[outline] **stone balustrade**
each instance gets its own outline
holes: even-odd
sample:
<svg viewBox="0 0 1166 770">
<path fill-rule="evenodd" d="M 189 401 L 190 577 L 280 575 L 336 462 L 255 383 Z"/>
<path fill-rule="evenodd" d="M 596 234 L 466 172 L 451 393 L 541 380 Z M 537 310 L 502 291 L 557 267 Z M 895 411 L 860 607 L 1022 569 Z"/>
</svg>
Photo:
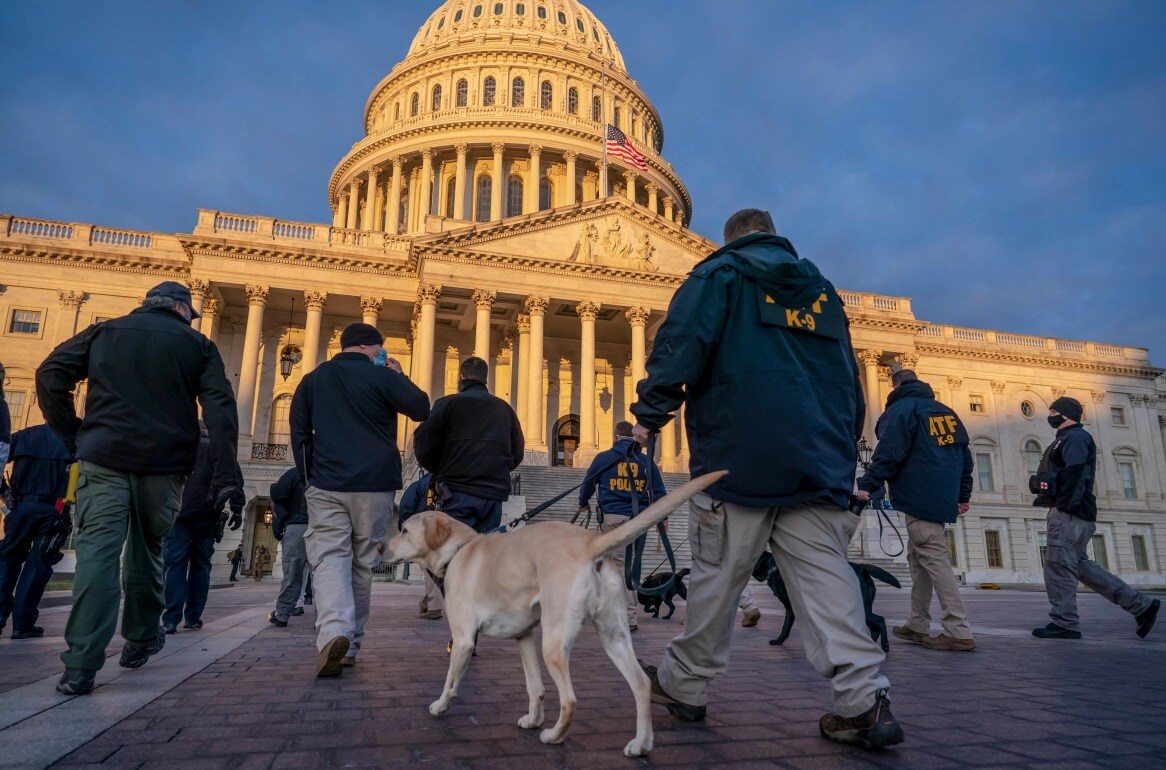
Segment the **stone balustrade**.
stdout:
<svg viewBox="0 0 1166 770">
<path fill-rule="evenodd" d="M 373 250 L 384 253 L 405 254 L 408 249 L 408 241 L 382 232 L 330 227 L 323 224 L 280 220 L 270 217 L 242 215 L 226 212 L 200 209 L 194 234 L 211 234 L 232 237 L 243 237 L 250 241 L 259 240 L 269 240 L 275 242 L 294 242 L 299 245 L 310 244 L 322 248 L 342 247 Z"/>
<path fill-rule="evenodd" d="M 928 324 L 916 334 L 920 337 L 944 340 L 956 344 L 1008 349 L 1024 350 L 1035 353 L 1067 354 L 1108 359 L 1116 359 L 1137 364 L 1149 364 L 1148 352 L 1145 348 L 1126 347 L 1072 340 L 999 332 L 988 330 L 933 324 Z"/>
<path fill-rule="evenodd" d="M 121 251 L 143 250 L 152 252 L 156 256 L 176 257 L 184 253 L 181 244 L 176 235 L 98 226 L 87 224 L 52 221 L 0 214 L 0 237 L 12 240 L 47 240 L 78 248 L 91 247 Z"/>
</svg>

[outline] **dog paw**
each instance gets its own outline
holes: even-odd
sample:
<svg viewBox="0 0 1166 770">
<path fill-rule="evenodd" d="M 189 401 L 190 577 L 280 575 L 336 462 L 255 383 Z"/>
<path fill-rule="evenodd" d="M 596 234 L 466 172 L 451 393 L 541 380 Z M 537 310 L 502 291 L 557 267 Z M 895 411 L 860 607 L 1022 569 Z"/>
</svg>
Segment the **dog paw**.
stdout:
<svg viewBox="0 0 1166 770">
<path fill-rule="evenodd" d="M 623 752 L 625 756 L 632 757 L 647 756 L 653 747 L 653 741 L 650 735 L 646 740 L 634 739 L 626 745 Z"/>
<path fill-rule="evenodd" d="M 433 702 L 428 708 L 429 713 L 433 716 L 439 716 L 445 713 L 449 707 L 449 702 L 441 699 Z"/>
<path fill-rule="evenodd" d="M 543 722 L 543 717 L 529 714 L 525 714 L 517 723 L 520 728 L 525 729 L 532 729 L 540 727 Z"/>
<path fill-rule="evenodd" d="M 555 744 L 562 743 L 565 738 L 565 733 L 559 734 L 555 729 L 545 729 L 540 734 L 540 741 L 546 744 Z"/>
</svg>

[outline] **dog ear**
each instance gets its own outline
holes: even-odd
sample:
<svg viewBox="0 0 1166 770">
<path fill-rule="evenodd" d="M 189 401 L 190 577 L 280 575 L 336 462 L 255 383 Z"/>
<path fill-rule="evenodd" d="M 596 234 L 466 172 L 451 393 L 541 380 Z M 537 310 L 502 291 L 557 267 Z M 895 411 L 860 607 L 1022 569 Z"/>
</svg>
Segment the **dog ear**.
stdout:
<svg viewBox="0 0 1166 770">
<path fill-rule="evenodd" d="M 437 551 L 447 540 L 452 530 L 448 523 L 441 516 L 431 516 L 426 519 L 424 534 L 425 542 L 426 546 L 429 551 Z"/>
</svg>

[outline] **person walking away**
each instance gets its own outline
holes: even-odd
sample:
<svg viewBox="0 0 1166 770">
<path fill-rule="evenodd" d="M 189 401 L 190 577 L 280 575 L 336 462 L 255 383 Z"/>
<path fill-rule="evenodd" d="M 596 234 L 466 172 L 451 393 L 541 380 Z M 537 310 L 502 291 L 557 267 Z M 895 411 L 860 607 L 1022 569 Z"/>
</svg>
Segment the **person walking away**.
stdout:
<svg viewBox="0 0 1166 770">
<path fill-rule="evenodd" d="M 308 563 L 304 537 L 308 524 L 308 514 L 303 479 L 298 468 L 294 466 L 281 476 L 271 488 L 270 495 L 275 512 L 272 533 L 281 544 L 282 556 L 281 560 L 283 575 L 275 609 L 268 614 L 268 621 L 279 627 L 285 627 L 290 617 L 296 614 L 297 604 L 304 587 L 304 579 Z"/>
</svg>

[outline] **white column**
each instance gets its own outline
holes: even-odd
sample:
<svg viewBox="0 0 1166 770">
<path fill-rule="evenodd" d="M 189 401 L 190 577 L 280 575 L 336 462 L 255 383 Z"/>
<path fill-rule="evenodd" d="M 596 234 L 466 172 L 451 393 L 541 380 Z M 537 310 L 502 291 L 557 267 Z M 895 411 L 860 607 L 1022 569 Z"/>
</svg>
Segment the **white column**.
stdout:
<svg viewBox="0 0 1166 770">
<path fill-rule="evenodd" d="M 529 148 L 530 158 L 530 165 L 527 182 L 525 186 L 523 205 L 523 214 L 529 214 L 539 210 L 539 189 L 541 173 L 541 158 L 542 146 L 532 144 Z"/>
<path fill-rule="evenodd" d="M 636 182 L 637 176 L 634 171 L 630 170 L 625 171 L 626 195 L 630 203 L 635 204 L 636 200 Z"/>
<path fill-rule="evenodd" d="M 420 206 L 416 231 L 424 231 L 426 218 L 431 212 L 433 172 L 433 151 L 427 148 L 422 151 L 422 163 L 420 194 Z"/>
<path fill-rule="evenodd" d="M 516 318 L 516 327 L 518 334 L 517 383 L 515 402 L 515 410 L 523 426 L 524 436 L 529 435 L 533 432 L 529 426 L 529 390 L 530 318 L 527 314 L 519 314 Z"/>
<path fill-rule="evenodd" d="M 317 365 L 319 358 L 320 340 L 322 313 L 327 300 L 327 293 L 309 290 L 304 293 L 306 316 L 304 338 L 304 346 L 301 363 L 303 375 L 311 372 Z"/>
<path fill-rule="evenodd" d="M 467 219 L 465 203 L 466 181 L 466 158 L 468 147 L 466 143 L 459 143 L 454 147 L 457 155 L 455 175 L 454 212 L 449 212 L 449 216 L 455 219 Z"/>
<path fill-rule="evenodd" d="M 221 301 L 213 297 L 209 297 L 205 300 L 202 311 L 201 326 L 200 331 L 210 340 L 214 342 L 217 329 L 217 322 L 222 306 Z"/>
<path fill-rule="evenodd" d="M 490 217 L 493 222 L 502 219 L 504 191 L 503 186 L 503 152 L 505 147 L 504 143 L 493 143 L 491 147 L 493 151 L 493 163 L 491 171 L 491 208 Z"/>
<path fill-rule="evenodd" d="M 210 282 L 199 279 L 191 279 L 188 283 L 191 293 L 192 300 L 191 309 L 196 313 L 201 315 L 203 310 L 205 301 L 209 295 L 210 289 Z M 201 330 L 201 318 L 193 318 L 191 325 L 195 330 Z"/>
<path fill-rule="evenodd" d="M 240 369 L 237 403 L 239 414 L 240 451 L 249 455 L 250 447 L 244 448 L 242 437 L 252 437 L 255 394 L 264 311 L 270 287 L 257 285 L 245 285 L 245 290 L 248 300 L 248 313 Z"/>
<path fill-rule="evenodd" d="M 867 442 L 873 447 L 875 443 L 875 434 L 874 429 L 879 413 L 879 397 L 878 368 L 882 353 L 877 350 L 868 349 L 860 351 L 857 356 L 864 367 L 864 385 L 867 415 Z"/>
<path fill-rule="evenodd" d="M 646 358 L 645 329 L 646 323 L 651 313 L 651 309 L 640 307 L 632 307 L 627 310 L 625 314 L 631 324 L 631 353 L 632 385 L 633 393 L 629 395 L 629 406 L 634 400 L 634 391 L 640 380 L 644 379 L 646 372 L 645 368 Z"/>
<path fill-rule="evenodd" d="M 399 233 L 400 221 L 401 187 L 402 177 L 402 159 L 396 155 L 392 160 L 393 169 L 389 192 L 387 220 L 387 231 L 394 236 Z"/>
<path fill-rule="evenodd" d="M 357 229 L 357 221 L 359 204 L 360 184 L 360 180 L 355 178 L 351 181 L 347 212 L 345 227 L 350 230 Z"/>
<path fill-rule="evenodd" d="M 566 182 L 567 188 L 563 198 L 565 205 L 573 205 L 578 202 L 576 197 L 577 153 L 573 151 L 565 151 L 564 156 L 566 163 Z"/>
<path fill-rule="evenodd" d="M 664 201 L 664 217 L 670 221 L 674 221 L 674 200 L 669 196 L 665 196 Z"/>
<path fill-rule="evenodd" d="M 474 356 L 481 358 L 488 361 L 490 345 L 490 321 L 492 308 L 497 296 L 496 292 L 479 289 L 473 292 L 472 298 L 476 309 Z"/>
<path fill-rule="evenodd" d="M 546 439 L 543 424 L 545 417 L 546 406 L 543 387 L 543 338 L 545 313 L 549 306 L 549 299 L 539 296 L 530 296 L 525 303 L 525 308 L 530 317 L 530 344 L 528 392 L 529 404 L 529 422 L 531 433 L 526 436 L 528 446 L 542 450 L 546 448 Z"/>
<path fill-rule="evenodd" d="M 413 357 L 416 362 L 414 369 L 415 384 L 432 398 L 432 387 L 435 333 L 436 305 L 441 293 L 441 287 L 433 284 L 421 284 L 418 290 L 418 298 L 420 313 L 415 337 Z"/>
<path fill-rule="evenodd" d="M 379 230 L 376 224 L 377 177 L 379 170 L 378 166 L 372 166 L 368 171 L 367 193 L 365 203 L 365 228 L 369 230 Z"/>
<path fill-rule="evenodd" d="M 349 191 L 339 191 L 337 197 L 337 208 L 334 217 L 333 227 L 338 228 L 346 228 L 348 212 L 348 205 Z"/>
<path fill-rule="evenodd" d="M 581 321 L 580 392 L 579 412 L 580 416 L 580 447 L 589 459 L 597 448 L 595 399 L 596 381 L 595 349 L 596 321 L 601 305 L 591 301 L 582 301 L 575 307 Z"/>
<path fill-rule="evenodd" d="M 382 303 L 382 298 L 374 296 L 361 296 L 360 302 L 362 313 L 362 322 L 377 328 L 379 319 L 379 313 Z"/>
<path fill-rule="evenodd" d="M 658 214 L 658 192 L 659 188 L 655 183 L 650 182 L 646 184 L 646 188 L 648 195 L 648 207 L 654 215 Z"/>
</svg>

